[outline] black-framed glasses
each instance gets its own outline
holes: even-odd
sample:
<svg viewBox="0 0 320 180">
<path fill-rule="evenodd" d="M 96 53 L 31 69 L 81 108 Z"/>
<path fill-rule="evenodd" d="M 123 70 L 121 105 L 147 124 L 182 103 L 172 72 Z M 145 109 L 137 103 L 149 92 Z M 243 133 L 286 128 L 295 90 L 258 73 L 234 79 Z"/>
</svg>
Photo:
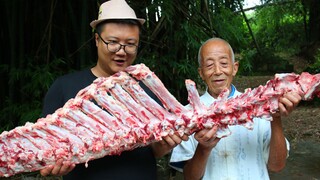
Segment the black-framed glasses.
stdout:
<svg viewBox="0 0 320 180">
<path fill-rule="evenodd" d="M 106 44 L 107 48 L 110 52 L 116 53 L 117 52 L 123 47 L 125 52 L 129 54 L 135 54 L 137 51 L 138 47 L 137 45 L 129 44 L 122 44 L 115 42 L 107 42 L 101 37 L 99 33 L 97 33 L 100 39 Z"/>
</svg>

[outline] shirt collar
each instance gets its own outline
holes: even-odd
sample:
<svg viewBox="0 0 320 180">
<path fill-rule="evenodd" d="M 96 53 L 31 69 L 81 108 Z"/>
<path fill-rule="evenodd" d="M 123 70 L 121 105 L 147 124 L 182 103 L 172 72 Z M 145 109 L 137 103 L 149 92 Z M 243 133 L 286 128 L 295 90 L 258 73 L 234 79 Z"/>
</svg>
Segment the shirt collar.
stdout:
<svg viewBox="0 0 320 180">
<path fill-rule="evenodd" d="M 231 92 L 229 94 L 228 98 L 233 97 L 236 90 L 235 86 L 232 84 L 231 85 Z"/>
</svg>

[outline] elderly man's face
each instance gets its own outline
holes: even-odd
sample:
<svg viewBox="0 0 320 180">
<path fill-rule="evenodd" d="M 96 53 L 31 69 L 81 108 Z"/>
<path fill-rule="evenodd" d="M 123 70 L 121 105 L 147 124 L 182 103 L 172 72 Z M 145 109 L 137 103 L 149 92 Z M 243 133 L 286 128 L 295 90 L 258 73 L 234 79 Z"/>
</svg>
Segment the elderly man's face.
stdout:
<svg viewBox="0 0 320 180">
<path fill-rule="evenodd" d="M 95 38 L 98 54 L 98 60 L 97 67 L 99 71 L 97 76 L 109 76 L 119 71 L 121 71 L 132 64 L 136 57 L 137 53 L 130 54 L 124 51 L 124 47 L 122 46 L 118 52 L 110 52 L 107 47 L 107 45 L 101 40 L 96 33 Z M 139 42 L 139 27 L 135 25 L 124 24 L 116 23 L 109 23 L 105 24 L 101 33 L 101 37 L 105 42 L 110 43 L 119 43 L 123 45 L 135 45 L 138 46 Z"/>
<path fill-rule="evenodd" d="M 231 85 L 233 78 L 236 74 L 238 69 L 238 62 L 233 63 L 230 50 L 228 45 L 224 42 L 220 40 L 214 40 L 208 42 L 202 47 L 201 54 L 202 62 L 201 60 L 201 65 L 198 70 L 199 73 L 202 79 L 204 80 L 208 87 L 208 91 L 213 97 L 217 98 L 221 92 L 225 89 L 231 90 Z"/>
</svg>

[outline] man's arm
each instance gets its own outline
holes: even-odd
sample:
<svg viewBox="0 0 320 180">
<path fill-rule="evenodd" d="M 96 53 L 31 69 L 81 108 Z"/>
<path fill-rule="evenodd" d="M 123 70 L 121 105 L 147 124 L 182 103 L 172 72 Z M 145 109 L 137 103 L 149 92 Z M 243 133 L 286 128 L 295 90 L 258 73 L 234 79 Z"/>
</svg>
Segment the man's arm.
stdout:
<svg viewBox="0 0 320 180">
<path fill-rule="evenodd" d="M 194 156 L 185 164 L 183 172 L 184 172 L 184 178 L 187 180 L 197 180 L 202 178 L 205 172 L 207 162 L 208 158 L 210 155 L 211 151 L 216 145 L 219 142 L 220 138 L 216 138 L 216 134 L 218 127 L 216 126 L 211 129 L 204 129 L 196 133 L 194 137 L 198 141 L 198 145 L 195 152 Z"/>
<path fill-rule="evenodd" d="M 271 123 L 271 133 L 270 146 L 268 164 L 268 168 L 270 171 L 277 172 L 281 171 L 285 166 L 286 162 L 287 154 L 287 150 L 285 138 L 283 131 L 281 119 L 281 117 L 273 117 L 273 121 Z"/>
<path fill-rule="evenodd" d="M 301 96 L 299 94 L 295 93 L 288 93 L 283 96 L 283 97 L 279 99 L 279 110 L 280 112 L 273 115 L 273 120 L 271 123 L 271 133 L 270 146 L 268 164 L 268 169 L 275 172 L 279 172 L 280 171 L 285 167 L 287 155 L 287 150 L 285 137 L 283 131 L 281 119 L 281 115 L 288 116 L 298 104 L 301 100 Z"/>
</svg>

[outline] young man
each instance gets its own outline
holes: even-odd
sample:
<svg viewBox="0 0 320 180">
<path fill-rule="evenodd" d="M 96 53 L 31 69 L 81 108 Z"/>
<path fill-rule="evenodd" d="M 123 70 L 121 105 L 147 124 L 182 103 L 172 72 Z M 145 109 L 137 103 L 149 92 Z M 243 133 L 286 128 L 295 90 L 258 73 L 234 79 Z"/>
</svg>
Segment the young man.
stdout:
<svg viewBox="0 0 320 180">
<path fill-rule="evenodd" d="M 301 100 L 300 94 L 292 93 L 286 93 L 279 101 L 280 113 L 273 114 L 273 122 L 262 119 L 254 119 L 254 130 L 249 130 L 242 126 L 229 126 L 232 134 L 222 139 L 216 138 L 217 127 L 201 130 L 190 137 L 188 141 L 182 143 L 173 149 L 170 165 L 178 170 L 183 171 L 185 179 L 201 179 L 205 180 L 220 179 L 269 179 L 268 170 L 279 171 L 284 168 L 289 149 L 289 145 L 284 136 L 281 121 L 281 115 L 288 115 Z M 218 38 L 213 38 L 208 40 L 200 47 L 198 59 L 199 63 L 198 73 L 207 86 L 207 90 L 205 94 L 201 96 L 201 101 L 208 106 L 214 102 L 215 100 L 224 89 L 229 89 L 229 99 L 240 94 L 232 84 L 233 78 L 237 73 L 239 64 L 234 59 L 234 53 L 228 42 Z"/>
<path fill-rule="evenodd" d="M 53 112 L 64 105 L 69 99 L 75 97 L 78 91 L 89 85 L 98 77 L 108 77 L 119 71 L 121 71 L 132 64 L 136 58 L 139 42 L 141 27 L 145 20 L 138 18 L 132 8 L 123 0 L 111 0 L 100 5 L 98 20 L 90 22 L 91 27 L 95 29 L 95 43 L 97 48 L 98 60 L 94 67 L 78 72 L 63 76 L 57 79 L 50 88 L 45 98 L 43 112 L 44 116 Z M 167 153 L 180 142 L 187 139 L 187 136 L 169 135 L 164 140 L 150 145 L 150 146 L 139 148 L 121 153 L 121 155 L 109 156 L 100 159 L 89 161 L 87 169 L 83 164 L 75 165 L 67 161 L 59 160 L 54 166 L 50 166 L 40 171 L 43 176 L 50 175 L 66 175 L 63 179 L 117 179 L 121 180 L 126 179 L 147 179 L 156 179 L 156 162 L 155 157 L 161 157 Z M 156 99 L 155 95 L 141 83 L 141 85 L 151 97 Z"/>
</svg>

